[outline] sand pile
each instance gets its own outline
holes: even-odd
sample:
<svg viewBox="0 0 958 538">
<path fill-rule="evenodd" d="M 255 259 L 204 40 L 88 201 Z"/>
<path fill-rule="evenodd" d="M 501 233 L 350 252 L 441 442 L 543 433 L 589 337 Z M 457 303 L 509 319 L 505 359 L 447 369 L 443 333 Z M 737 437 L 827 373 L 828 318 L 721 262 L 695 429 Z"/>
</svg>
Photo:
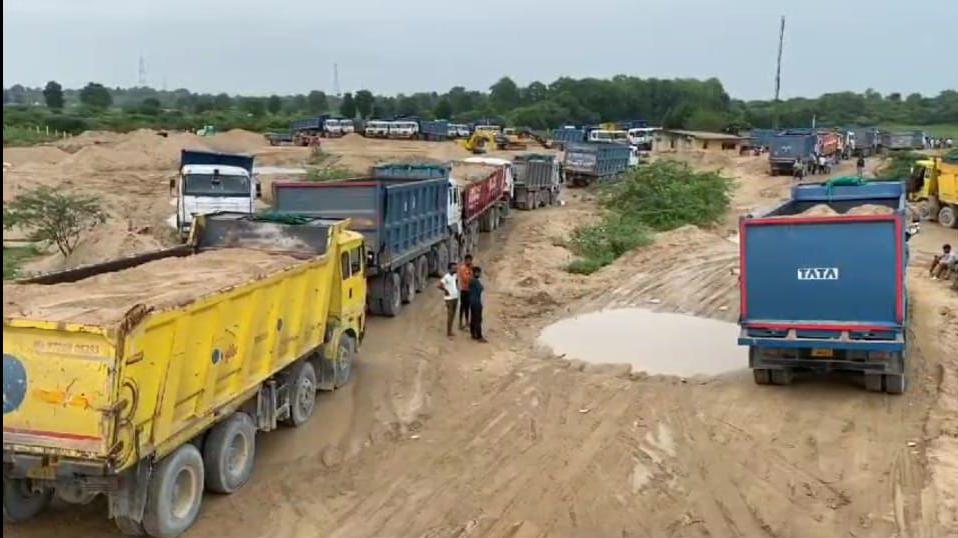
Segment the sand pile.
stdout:
<svg viewBox="0 0 958 538">
<path fill-rule="evenodd" d="M 457 180 L 472 182 L 478 181 L 486 178 L 500 167 L 494 165 L 479 163 L 469 163 L 457 161 L 452 163 L 452 169 L 449 175 Z"/>
<path fill-rule="evenodd" d="M 204 143 L 212 149 L 222 152 L 233 153 L 251 153 L 269 144 L 263 135 L 240 129 L 232 129 L 232 130 L 209 137 L 203 139 Z"/>
<path fill-rule="evenodd" d="M 34 163 L 47 164 L 56 164 L 68 157 L 68 153 L 54 146 L 34 146 L 32 147 L 26 147 L 4 148 L 3 153 L 3 162 L 11 164 L 15 166 Z"/>
<path fill-rule="evenodd" d="M 3 284 L 3 318 L 12 317 L 97 324 L 113 324 L 119 322 L 130 309 L 139 305 L 157 309 L 189 303 L 202 296 L 223 288 L 237 285 L 260 276 L 269 274 L 298 263 L 294 257 L 264 251 L 245 249 L 225 249 L 205 252 L 184 258 L 165 258 L 121 271 L 99 275 L 75 282 L 51 285 L 27 284 Z"/>
<path fill-rule="evenodd" d="M 837 216 L 839 213 L 826 204 L 817 204 L 798 214 L 800 215 L 805 216 Z M 787 217 L 791 217 L 796 215 L 784 215 Z"/>
<path fill-rule="evenodd" d="M 845 215 L 889 215 L 894 213 L 894 209 L 886 206 L 873 204 L 865 204 L 863 205 L 854 207 L 845 213 Z"/>
</svg>

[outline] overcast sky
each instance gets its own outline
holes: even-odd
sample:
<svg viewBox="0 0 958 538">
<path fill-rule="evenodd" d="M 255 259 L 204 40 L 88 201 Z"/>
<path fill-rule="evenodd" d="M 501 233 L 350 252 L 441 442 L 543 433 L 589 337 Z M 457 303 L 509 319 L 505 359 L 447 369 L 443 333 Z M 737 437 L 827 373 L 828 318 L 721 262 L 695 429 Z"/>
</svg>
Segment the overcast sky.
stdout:
<svg viewBox="0 0 958 538">
<path fill-rule="evenodd" d="M 932 93 L 958 88 L 958 0 L 502 0 L 3 0 L 3 83 L 39 86 L 52 78 L 71 88 L 93 80 L 112 86 L 134 86 L 138 80 L 138 58 L 144 56 L 148 84 L 158 88 L 186 87 L 194 91 L 254 94 L 284 94 L 333 89 L 333 64 L 338 62 L 341 91 L 365 88 L 388 94 L 450 88 L 456 85 L 483 90 L 504 74 L 523 84 L 538 80 L 548 83 L 560 76 L 607 77 L 619 73 L 644 77 L 718 77 L 734 98 L 768 98 L 772 96 L 779 16 L 787 16 L 782 96 L 812 96 L 845 89 Z"/>
</svg>

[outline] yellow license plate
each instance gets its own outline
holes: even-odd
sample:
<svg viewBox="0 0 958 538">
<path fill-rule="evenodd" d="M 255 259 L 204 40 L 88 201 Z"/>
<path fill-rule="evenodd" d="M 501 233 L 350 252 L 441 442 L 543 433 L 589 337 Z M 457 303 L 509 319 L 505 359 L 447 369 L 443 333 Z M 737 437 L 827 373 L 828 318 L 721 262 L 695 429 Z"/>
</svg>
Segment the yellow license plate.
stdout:
<svg viewBox="0 0 958 538">
<path fill-rule="evenodd" d="M 832 349 L 811 349 L 811 357 L 820 357 L 829 358 L 834 356 L 834 353 Z"/>
</svg>

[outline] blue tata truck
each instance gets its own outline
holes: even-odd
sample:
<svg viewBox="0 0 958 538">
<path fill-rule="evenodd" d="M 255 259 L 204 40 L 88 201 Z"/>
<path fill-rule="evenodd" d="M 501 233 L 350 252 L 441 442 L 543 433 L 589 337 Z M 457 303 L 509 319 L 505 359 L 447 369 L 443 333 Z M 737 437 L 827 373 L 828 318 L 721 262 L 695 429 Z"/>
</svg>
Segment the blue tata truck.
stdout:
<svg viewBox="0 0 958 538">
<path fill-rule="evenodd" d="M 906 270 L 908 260 L 906 208 L 906 190 L 903 182 L 879 182 L 860 185 L 804 185 L 794 187 L 791 200 L 767 212 L 740 218 L 740 335 L 738 343 L 749 347 L 749 364 L 757 384 L 790 384 L 797 370 L 862 372 L 867 390 L 901 394 L 905 389 L 907 307 Z"/>
</svg>

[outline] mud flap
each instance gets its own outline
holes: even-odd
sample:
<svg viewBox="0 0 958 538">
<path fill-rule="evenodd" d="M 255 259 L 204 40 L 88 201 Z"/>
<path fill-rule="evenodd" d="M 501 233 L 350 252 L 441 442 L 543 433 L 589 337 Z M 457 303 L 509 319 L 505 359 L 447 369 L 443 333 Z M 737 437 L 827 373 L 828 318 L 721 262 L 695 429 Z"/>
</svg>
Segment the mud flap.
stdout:
<svg viewBox="0 0 958 538">
<path fill-rule="evenodd" d="M 142 524 L 150 481 L 153 469 L 153 463 L 148 459 L 144 459 L 131 469 L 121 475 L 118 488 L 108 496 L 109 517 L 113 519 L 123 533 L 129 535 L 143 535 Z"/>
</svg>

